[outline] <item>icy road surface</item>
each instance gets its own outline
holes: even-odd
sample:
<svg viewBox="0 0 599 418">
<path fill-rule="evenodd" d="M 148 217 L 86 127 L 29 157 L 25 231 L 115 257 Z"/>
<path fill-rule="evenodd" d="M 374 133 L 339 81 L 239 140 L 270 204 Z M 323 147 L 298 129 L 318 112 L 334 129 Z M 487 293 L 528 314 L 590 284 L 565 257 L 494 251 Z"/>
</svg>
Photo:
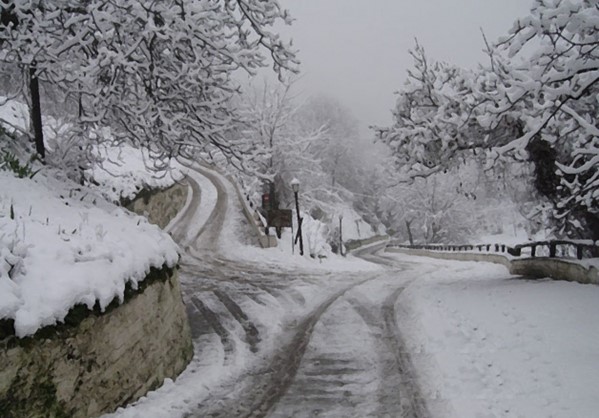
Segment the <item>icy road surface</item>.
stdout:
<svg viewBox="0 0 599 418">
<path fill-rule="evenodd" d="M 193 195 L 170 230 L 185 251 L 181 264 L 181 281 L 192 330 L 196 355 L 184 373 L 133 405 L 115 412 L 114 416 L 139 417 L 362 417 L 590 417 L 599 407 L 596 394 L 599 357 L 596 348 L 599 344 L 597 287 L 564 283 L 526 281 L 510 277 L 503 267 L 476 263 L 450 262 L 388 254 L 375 247 L 362 250 L 362 259 L 331 264 L 326 268 L 295 258 L 276 263 L 272 253 L 239 244 L 239 237 L 248 236 L 233 187 L 220 173 L 198 166 L 188 177 Z"/>
</svg>

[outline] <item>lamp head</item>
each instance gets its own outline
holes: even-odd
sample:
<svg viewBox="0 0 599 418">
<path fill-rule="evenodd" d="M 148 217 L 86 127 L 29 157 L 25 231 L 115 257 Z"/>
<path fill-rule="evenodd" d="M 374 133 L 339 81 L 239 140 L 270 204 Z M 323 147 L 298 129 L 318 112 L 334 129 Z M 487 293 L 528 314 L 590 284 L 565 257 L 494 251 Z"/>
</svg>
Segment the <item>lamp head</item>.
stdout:
<svg viewBox="0 0 599 418">
<path fill-rule="evenodd" d="M 300 181 L 296 178 L 294 178 L 290 183 L 292 189 L 295 193 L 299 192 L 300 186 Z"/>
</svg>

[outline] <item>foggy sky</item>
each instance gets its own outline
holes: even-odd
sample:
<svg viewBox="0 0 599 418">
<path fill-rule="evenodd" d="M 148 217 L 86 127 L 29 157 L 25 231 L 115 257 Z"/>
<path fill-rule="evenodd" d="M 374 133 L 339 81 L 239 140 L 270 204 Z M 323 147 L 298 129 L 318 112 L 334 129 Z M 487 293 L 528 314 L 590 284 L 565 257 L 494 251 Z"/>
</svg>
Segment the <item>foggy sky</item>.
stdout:
<svg viewBox="0 0 599 418">
<path fill-rule="evenodd" d="M 296 85 L 306 96 L 322 94 L 335 98 L 349 108 L 360 121 L 362 134 L 370 136 L 368 125 L 388 125 L 391 121 L 391 112 L 394 102 L 393 92 L 401 87 L 406 78 L 406 69 L 413 65 L 408 50 L 414 47 L 414 37 L 424 47 L 429 57 L 467 67 L 473 68 L 485 59 L 483 52 L 484 44 L 480 30 L 481 26 L 490 42 L 507 33 L 515 19 L 528 14 L 533 0 L 279 0 L 280 5 L 296 19 L 291 26 L 279 29 L 284 38 L 293 40 L 295 48 L 300 50 L 302 77 Z"/>
</svg>

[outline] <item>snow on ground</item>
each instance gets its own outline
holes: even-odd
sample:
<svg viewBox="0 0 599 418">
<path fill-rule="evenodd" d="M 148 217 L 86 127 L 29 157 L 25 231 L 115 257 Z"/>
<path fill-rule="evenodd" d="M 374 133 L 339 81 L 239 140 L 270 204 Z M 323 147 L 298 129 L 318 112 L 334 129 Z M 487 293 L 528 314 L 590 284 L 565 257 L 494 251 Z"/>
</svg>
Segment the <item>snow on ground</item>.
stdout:
<svg viewBox="0 0 599 418">
<path fill-rule="evenodd" d="M 132 199 L 144 188 L 167 188 L 183 178 L 180 166 L 174 162 L 170 164 L 170 168 L 166 170 L 155 171 L 151 169 L 154 164 L 146 152 L 125 144 L 118 146 L 104 146 L 96 147 L 96 153 L 102 165 L 96 165 L 86 174 L 98 184 L 98 189 L 111 201 L 118 202 L 121 198 Z"/>
<path fill-rule="evenodd" d="M 406 333 L 408 346 L 414 356 L 426 398 L 435 397 L 433 416 L 452 417 L 594 417 L 599 406 L 597 391 L 599 385 L 599 324 L 596 319 L 599 315 L 599 286 L 547 280 L 525 280 L 511 276 L 503 266 L 489 264 L 440 260 L 402 255 L 394 255 L 399 261 L 420 263 L 412 272 L 419 278 L 401 294 L 398 304 L 398 322 Z"/>
<path fill-rule="evenodd" d="M 204 401 L 215 391 L 222 390 L 223 386 L 239 378 L 244 372 L 249 373 L 262 364 L 277 345 L 276 337 L 282 333 L 282 323 L 290 318 L 301 318 L 302 314 L 312 309 L 338 285 L 340 280 L 346 280 L 346 274 L 340 278 L 334 275 L 334 271 L 356 271 L 381 270 L 379 266 L 351 256 L 344 258 L 336 255 L 322 260 L 299 256 L 297 246 L 293 255 L 291 247 L 291 232 L 285 230 L 277 248 L 263 249 L 244 243 L 241 224 L 246 223 L 235 188 L 223 175 L 211 170 L 221 181 L 226 188 L 228 199 L 226 221 L 218 242 L 219 256 L 263 266 L 265 270 L 281 271 L 282 281 L 286 270 L 316 272 L 321 280 L 318 286 L 299 280 L 290 292 L 294 297 L 280 296 L 279 300 L 266 292 L 260 295 L 261 301 L 257 303 L 249 298 L 243 303 L 237 300 L 250 318 L 261 328 L 260 356 L 246 351 L 236 352 L 233 360 L 225 361 L 221 343 L 196 340 L 196 352 L 192 361 L 175 382 L 167 378 L 164 385 L 126 408 L 122 408 L 104 417 L 136 418 L 184 416 L 198 404 Z M 207 178 L 192 170 L 184 171 L 197 182 L 201 189 L 201 202 L 187 234 L 188 239 L 196 235 L 203 226 L 216 206 L 217 190 Z M 214 312 L 218 312 L 223 322 L 230 313 L 220 312 L 219 303 L 210 304 L 211 296 L 202 295 L 202 299 Z M 243 331 L 230 333 L 234 347 L 247 347 L 247 343 L 239 338 Z M 191 249 L 191 253 L 200 261 L 210 254 Z M 219 338 L 212 334 L 206 334 L 199 339 Z M 212 347 L 214 351 L 206 352 L 205 347 Z M 305 304 L 299 304 L 296 299 L 303 300 Z M 181 281 L 189 280 L 182 274 Z M 242 270 L 236 273 L 244 277 Z M 239 392 L 243 388 L 235 387 Z"/>
<path fill-rule="evenodd" d="M 406 334 L 408 347 L 413 353 L 425 396 L 433 399 L 432 412 L 439 416 L 472 417 L 555 417 L 592 416 L 597 408 L 599 326 L 595 320 L 599 315 L 599 287 L 550 280 L 529 281 L 511 278 L 504 267 L 482 263 L 454 262 L 393 254 L 399 261 L 414 263 L 410 273 L 418 277 L 403 293 L 398 302 L 398 320 Z M 150 266 L 173 265 L 177 259 L 176 247 L 170 238 L 146 221 L 104 201 L 92 191 L 39 173 L 33 180 L 16 179 L 10 173 L 0 173 L 0 235 L 3 263 L 0 269 L 0 317 L 14 318 L 18 336 L 30 335 L 41 326 L 59 322 L 74 304 L 82 303 L 91 307 L 97 301 L 104 307 L 115 297 L 121 298 L 127 279 L 134 283 L 144 278 Z M 372 270 L 380 267 L 352 257 L 344 258 L 334 255 L 318 260 L 292 253 L 291 232 L 285 231 L 278 247 L 264 250 L 241 243 L 238 237 L 240 223 L 245 222 L 233 186 L 223 178 L 230 197 L 226 224 L 219 244 L 222 252 L 231 258 L 307 270 Z M 196 357 L 176 383 L 168 379 L 159 391 L 149 393 L 145 402 L 171 402 L 159 410 L 184 412 L 189 408 L 180 400 L 206 398 L 215 384 L 232 377 L 246 366 L 247 357 L 239 356 L 236 361 L 223 368 L 223 353 L 216 349 Z M 201 206 L 190 234 L 198 232 L 216 205 L 216 188 L 204 177 L 190 172 L 202 187 Z M 267 301 L 259 313 L 256 306 L 247 309 L 275 334 L 281 323 L 268 318 L 283 316 L 284 308 L 278 301 Z M 313 288 L 298 286 L 297 290 L 307 300 L 318 300 Z M 127 416 L 140 416 L 134 407 L 118 412 Z"/>
<path fill-rule="evenodd" d="M 123 299 L 125 284 L 130 281 L 134 286 L 148 274 L 150 267 L 174 266 L 178 260 L 177 247 L 168 235 L 145 219 L 107 202 L 95 192 L 65 180 L 60 180 L 39 172 L 33 180 L 16 178 L 10 173 L 0 171 L 0 252 L 0 317 L 14 319 L 17 336 L 31 335 L 40 327 L 61 321 L 75 304 L 85 304 L 91 309 L 97 301 L 103 309 L 115 298 Z"/>
<path fill-rule="evenodd" d="M 240 225 L 246 221 L 241 208 L 234 186 L 221 174 L 216 173 L 221 179 L 226 188 L 230 200 L 227 210 L 226 223 L 223 229 L 220 246 L 222 253 L 234 259 L 239 259 L 252 262 L 258 262 L 267 266 L 284 266 L 288 268 L 301 268 L 319 271 L 366 271 L 379 270 L 379 266 L 348 254 L 346 258 L 331 252 L 324 252 L 325 257 L 310 258 L 310 244 L 316 249 L 323 247 L 326 243 L 322 242 L 322 236 L 318 235 L 317 226 L 307 227 L 308 231 L 312 231 L 311 238 L 309 232 L 304 234 L 304 257 L 299 255 L 299 243 L 292 246 L 292 233 L 290 228 L 283 228 L 282 237 L 278 241 L 277 247 L 265 249 L 245 244 L 239 238 Z M 294 218 L 294 237 L 297 230 L 297 225 Z"/>
<path fill-rule="evenodd" d="M 29 109 L 27 105 L 14 100 L 8 100 L 6 97 L 0 96 L 0 121 L 3 127 L 5 127 L 10 133 L 16 130 L 25 131 L 29 124 Z"/>
<path fill-rule="evenodd" d="M 375 231 L 372 226 L 365 221 L 352 207 L 344 207 L 340 210 L 340 214 L 343 216 L 342 223 L 342 232 L 344 241 L 366 239 L 379 234 L 379 231 Z"/>
<path fill-rule="evenodd" d="M 599 327 L 594 319 L 599 315 L 598 299 L 599 287 L 546 280 L 528 281 L 511 277 L 503 266 L 483 263 L 449 261 L 387 253 L 409 270 L 402 272 L 381 272 L 376 274 L 406 276 L 414 279 L 401 295 L 396 306 L 397 320 L 413 358 L 425 397 L 429 399 L 433 416 L 452 417 L 585 417 L 593 415 L 598 406 L 595 394 L 599 383 L 598 362 Z M 213 352 L 201 351 L 175 383 L 168 379 L 162 387 L 143 398 L 134 406 L 119 410 L 111 416 L 127 417 L 182 416 L 214 391 L 222 390 L 222 384 L 251 369 L 251 353 L 240 353 L 231 363 L 225 364 L 220 344 L 202 344 L 214 348 Z M 219 244 L 220 250 L 229 258 L 261 263 L 266 268 L 277 266 L 302 271 L 329 270 L 330 290 L 342 279 L 332 271 L 368 269 L 372 266 L 360 260 L 337 258 L 319 261 L 291 253 L 291 235 L 287 230 L 277 248 L 263 250 L 240 243 L 240 223 L 245 222 L 233 186 L 221 177 L 229 193 L 227 220 Z M 283 315 L 299 313 L 291 300 L 279 300 L 268 296 L 260 304 L 247 300 L 243 310 L 269 331 L 262 332 L 261 353 L 268 353 L 274 342 L 269 338 L 279 334 Z M 202 179 L 194 175 L 201 184 L 203 191 L 197 223 L 207 219 L 216 204 L 216 195 Z M 294 289 L 313 307 L 323 297 L 316 287 L 299 282 Z M 363 339 L 355 338 L 356 352 L 363 348 Z M 236 346 L 243 347 L 243 342 L 235 340 Z M 200 338 L 215 338 L 213 334 Z"/>
</svg>

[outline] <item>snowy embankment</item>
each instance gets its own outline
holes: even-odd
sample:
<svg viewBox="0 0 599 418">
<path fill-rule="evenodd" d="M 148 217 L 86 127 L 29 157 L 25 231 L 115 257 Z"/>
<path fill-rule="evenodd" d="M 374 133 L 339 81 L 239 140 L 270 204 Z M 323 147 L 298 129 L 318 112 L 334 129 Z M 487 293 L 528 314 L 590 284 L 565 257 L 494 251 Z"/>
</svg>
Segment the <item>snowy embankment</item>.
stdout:
<svg viewBox="0 0 599 418">
<path fill-rule="evenodd" d="M 39 172 L 33 180 L 16 178 L 10 173 L 0 171 L 0 252 L 0 319 L 14 319 L 16 335 L 21 337 L 33 334 L 41 327 L 62 321 L 74 305 L 83 304 L 92 309 L 97 302 L 102 310 L 114 299 L 122 301 L 126 283 L 130 282 L 134 288 L 149 272 L 151 267 L 174 266 L 178 259 L 177 247 L 170 237 L 146 220 L 108 202 L 93 190 L 74 184 L 65 179 L 60 180 Z"/>
<path fill-rule="evenodd" d="M 312 218 L 307 213 L 302 213 L 303 220 L 303 229 L 304 257 L 300 256 L 299 242 L 294 244 L 294 238 L 297 233 L 297 224 L 294 210 L 292 219 L 293 223 L 293 236 L 291 228 L 283 228 L 282 235 L 278 242 L 277 247 L 264 249 L 244 243 L 240 236 L 241 225 L 246 222 L 234 185 L 221 174 L 214 172 L 221 180 L 226 189 L 228 200 L 226 222 L 223 228 L 220 245 L 221 253 L 235 259 L 259 263 L 264 266 L 277 266 L 290 269 L 303 268 L 308 270 L 329 271 L 371 271 L 381 269 L 379 266 L 349 255 L 345 258 L 333 253 L 326 241 L 325 224 Z M 201 204 L 211 206 L 210 199 Z M 355 218 L 359 218 L 356 213 Z M 316 257 L 311 257 L 312 253 Z"/>
<path fill-rule="evenodd" d="M 162 189 L 167 188 L 183 178 L 182 170 L 177 163 L 171 162 L 166 170 L 152 170 L 153 162 L 145 151 L 123 144 L 115 147 L 105 146 L 97 147 L 95 153 L 101 164 L 94 165 L 85 175 L 91 178 L 97 185 L 98 190 L 111 201 L 117 202 L 123 199 L 134 199 L 142 189 Z"/>
<path fill-rule="evenodd" d="M 399 261 L 420 263 L 412 272 L 419 277 L 404 292 L 398 302 L 398 323 L 406 335 L 408 348 L 415 360 L 425 398 L 431 399 L 433 416 L 458 417 L 595 417 L 599 404 L 596 396 L 599 385 L 599 326 L 596 320 L 599 315 L 599 286 L 544 280 L 533 281 L 513 278 L 502 266 L 483 263 L 448 261 L 394 254 Z"/>
</svg>

